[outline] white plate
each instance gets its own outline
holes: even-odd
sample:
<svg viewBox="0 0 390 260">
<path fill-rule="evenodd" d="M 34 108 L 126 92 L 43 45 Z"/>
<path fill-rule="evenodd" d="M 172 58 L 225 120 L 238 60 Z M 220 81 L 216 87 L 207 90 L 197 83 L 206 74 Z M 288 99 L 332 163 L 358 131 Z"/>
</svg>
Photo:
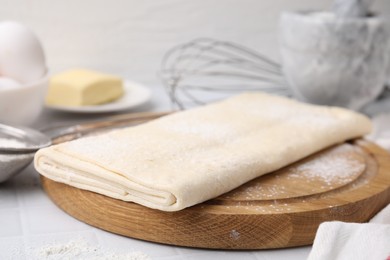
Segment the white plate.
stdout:
<svg viewBox="0 0 390 260">
<path fill-rule="evenodd" d="M 112 102 L 100 105 L 86 106 L 62 106 L 46 105 L 48 108 L 60 111 L 72 112 L 77 113 L 98 113 L 115 112 L 125 110 L 139 106 L 147 102 L 151 98 L 151 93 L 149 89 L 137 83 L 130 81 L 125 80 L 124 85 L 124 95 L 120 98 Z"/>
</svg>

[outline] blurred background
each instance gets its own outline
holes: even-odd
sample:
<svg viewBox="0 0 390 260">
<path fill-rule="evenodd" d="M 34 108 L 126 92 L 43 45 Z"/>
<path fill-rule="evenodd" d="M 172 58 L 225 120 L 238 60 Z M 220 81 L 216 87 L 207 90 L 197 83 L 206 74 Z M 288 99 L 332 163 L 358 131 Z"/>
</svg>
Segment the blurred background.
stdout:
<svg viewBox="0 0 390 260">
<path fill-rule="evenodd" d="M 121 75 L 128 78 L 147 84 L 161 84 L 156 74 L 159 68 L 162 57 L 167 50 L 178 44 L 200 37 L 210 37 L 221 40 L 233 41 L 254 49 L 275 60 L 280 60 L 279 55 L 277 31 L 279 15 L 283 10 L 328 10 L 332 4 L 332 0 L 275 0 L 271 1 L 259 0 L 146 0 L 142 1 L 128 0 L 81 0 L 56 1 L 44 0 L 0 0 L 0 14 L 1 20 L 13 20 L 20 21 L 34 30 L 43 43 L 47 58 L 48 66 L 53 73 L 69 68 L 84 67 Z M 372 8 L 385 16 L 390 17 L 390 0 L 376 0 Z"/>
</svg>

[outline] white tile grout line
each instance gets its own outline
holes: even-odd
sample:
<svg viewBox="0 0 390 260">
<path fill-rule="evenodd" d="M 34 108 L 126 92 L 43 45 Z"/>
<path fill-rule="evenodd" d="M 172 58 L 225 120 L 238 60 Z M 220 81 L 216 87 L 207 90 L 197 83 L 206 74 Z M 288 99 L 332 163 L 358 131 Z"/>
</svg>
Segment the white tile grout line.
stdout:
<svg viewBox="0 0 390 260">
<path fill-rule="evenodd" d="M 102 240 L 97 232 L 99 230 L 96 228 L 91 226 L 90 232 L 91 230 L 92 232 L 96 238 L 96 239 L 98 242 L 98 246 L 102 246 Z"/>
<path fill-rule="evenodd" d="M 28 231 L 28 224 L 26 220 L 27 218 L 27 208 L 23 206 L 23 202 L 21 197 L 21 193 L 24 192 L 20 189 L 27 189 L 32 187 L 30 186 L 36 187 L 34 186 L 35 180 L 33 174 L 34 174 L 30 164 L 21 174 L 26 175 L 30 178 L 31 178 L 31 181 L 26 183 L 21 182 L 23 183 L 19 186 L 16 186 L 14 182 L 14 187 L 16 195 L 16 198 L 19 210 L 19 214 L 21 223 L 22 233 L 23 248 L 25 253 L 29 252 L 29 248 L 27 248 L 28 240 L 31 235 Z"/>
<path fill-rule="evenodd" d="M 22 208 L 22 203 L 20 195 L 20 190 L 19 192 L 18 186 L 17 188 L 14 182 L 14 187 L 16 195 L 17 205 L 18 203 L 19 215 L 21 223 L 22 233 L 22 237 L 24 245 L 24 249 L 25 251 L 27 250 L 26 245 L 26 238 L 28 233 L 27 230 L 27 225 L 25 220 L 26 216 L 26 212 L 25 211 L 23 206 Z"/>
</svg>

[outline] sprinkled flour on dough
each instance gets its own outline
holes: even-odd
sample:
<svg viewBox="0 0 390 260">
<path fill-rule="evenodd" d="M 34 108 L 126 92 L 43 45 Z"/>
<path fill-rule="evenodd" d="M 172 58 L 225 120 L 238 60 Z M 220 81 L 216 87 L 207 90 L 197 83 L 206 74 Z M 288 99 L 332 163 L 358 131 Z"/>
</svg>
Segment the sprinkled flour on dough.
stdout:
<svg viewBox="0 0 390 260">
<path fill-rule="evenodd" d="M 46 245 L 40 248 L 34 250 L 35 259 L 72 259 L 79 260 L 83 259 L 94 260 L 148 260 L 151 258 L 149 256 L 141 252 L 134 251 L 127 253 L 122 253 L 110 252 L 103 249 L 99 247 L 92 246 L 83 239 L 79 238 L 65 243 L 55 243 Z"/>
</svg>

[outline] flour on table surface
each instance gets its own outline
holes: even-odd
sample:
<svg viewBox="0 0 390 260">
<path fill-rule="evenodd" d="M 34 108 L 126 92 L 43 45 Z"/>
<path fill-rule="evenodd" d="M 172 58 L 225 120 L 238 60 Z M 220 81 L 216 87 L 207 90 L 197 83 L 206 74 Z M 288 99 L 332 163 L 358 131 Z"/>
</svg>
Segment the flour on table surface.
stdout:
<svg viewBox="0 0 390 260">
<path fill-rule="evenodd" d="M 106 250 L 100 247 L 95 246 L 88 244 L 88 242 L 81 238 L 79 238 L 63 243 L 56 243 L 48 244 L 37 249 L 32 249 L 33 254 L 35 258 L 32 259 L 38 259 L 55 260 L 59 259 L 64 260 L 85 260 L 147 260 L 152 259 L 143 252 L 133 251 L 126 253 L 121 252 L 121 253 Z"/>
</svg>

